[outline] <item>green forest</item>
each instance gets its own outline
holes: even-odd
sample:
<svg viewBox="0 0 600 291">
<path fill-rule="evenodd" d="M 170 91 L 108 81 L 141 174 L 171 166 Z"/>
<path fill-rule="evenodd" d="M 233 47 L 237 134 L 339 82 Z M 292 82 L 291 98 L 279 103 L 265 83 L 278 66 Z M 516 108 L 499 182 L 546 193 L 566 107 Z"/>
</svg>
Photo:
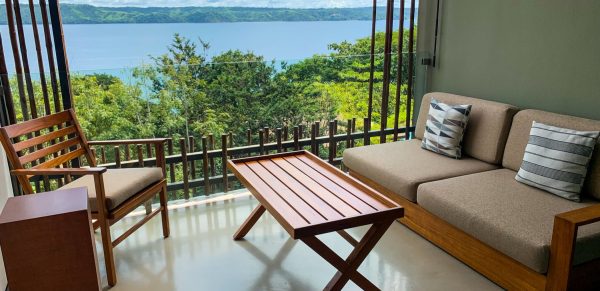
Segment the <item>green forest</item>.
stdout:
<svg viewBox="0 0 600 291">
<path fill-rule="evenodd" d="M 163 137 L 178 138 L 188 136 L 200 137 L 209 134 L 233 133 L 235 145 L 245 144 L 247 128 L 255 133 L 262 127 L 276 128 L 286 126 L 291 127 L 309 122 L 320 121 L 324 129 L 328 120 L 338 119 L 342 122 L 357 117 L 357 129 L 362 129 L 362 119 L 367 116 L 369 88 L 370 62 L 370 38 L 364 38 L 351 42 L 334 43 L 329 45 L 331 53 L 327 55 L 316 55 L 295 63 L 275 63 L 251 52 L 230 50 L 208 59 L 206 55 L 211 45 L 199 39 L 194 41 L 175 34 L 166 54 L 152 57 L 153 64 L 133 68 L 127 81 L 115 76 L 105 74 L 71 75 L 71 82 L 75 109 L 88 138 L 94 140 Z M 382 86 L 384 33 L 378 33 L 376 37 L 375 78 L 372 129 L 379 128 Z M 397 67 L 393 65 L 388 125 L 392 127 L 394 115 Z M 401 113 L 405 112 L 407 64 L 405 60 L 403 68 Z M 43 112 L 40 82 L 35 82 L 38 111 Z M 16 79 L 12 79 L 15 103 L 19 105 Z M 397 55 L 394 51 L 392 63 L 397 64 Z M 400 125 L 404 122 L 405 114 L 400 114 Z M 395 33 L 394 44 L 398 41 Z"/>
<path fill-rule="evenodd" d="M 267 8 L 231 7 L 147 7 L 143 8 L 137 7 L 101 7 L 79 4 L 61 4 L 61 11 L 63 24 L 96 24 L 119 23 L 198 23 L 276 21 L 333 21 L 356 20 L 372 20 L 372 8 L 322 8 L 316 9 Z M 6 12 L 5 5 L 0 5 L 0 23 L 6 24 Z M 385 8 L 381 6 L 378 10 L 378 19 L 385 19 Z M 23 23 L 31 23 L 29 13 L 23 13 Z M 39 14 L 39 6 L 36 5 L 37 16 Z M 27 9 L 26 4 L 20 9 Z"/>
</svg>

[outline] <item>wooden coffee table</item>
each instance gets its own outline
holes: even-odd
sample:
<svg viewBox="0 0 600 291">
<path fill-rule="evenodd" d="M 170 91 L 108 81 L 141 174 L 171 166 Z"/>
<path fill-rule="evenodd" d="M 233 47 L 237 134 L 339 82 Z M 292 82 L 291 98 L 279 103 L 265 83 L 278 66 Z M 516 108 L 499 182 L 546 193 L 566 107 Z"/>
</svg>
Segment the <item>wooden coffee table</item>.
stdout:
<svg viewBox="0 0 600 291">
<path fill-rule="evenodd" d="M 298 151 L 264 156 L 230 160 L 228 166 L 257 199 L 260 203 L 253 211 L 233 237 L 235 241 L 243 238 L 266 210 L 279 222 L 292 238 L 301 240 L 338 270 L 324 290 L 341 290 L 350 279 L 366 291 L 379 289 L 356 270 L 392 223 L 403 216 L 403 208 L 381 194 L 310 153 L 305 151 Z M 315 236 L 333 231 L 337 232 L 355 248 L 345 261 Z M 362 239 L 358 242 L 344 230 L 363 225 L 372 225 Z"/>
</svg>

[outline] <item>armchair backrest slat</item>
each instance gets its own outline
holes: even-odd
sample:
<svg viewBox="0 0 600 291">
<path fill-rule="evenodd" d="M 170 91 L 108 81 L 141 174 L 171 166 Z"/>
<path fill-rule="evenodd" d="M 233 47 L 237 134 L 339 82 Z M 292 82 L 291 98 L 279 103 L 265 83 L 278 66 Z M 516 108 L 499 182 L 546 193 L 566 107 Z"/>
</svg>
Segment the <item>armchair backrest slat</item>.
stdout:
<svg viewBox="0 0 600 291">
<path fill-rule="evenodd" d="M 71 110 L 67 110 L 55 114 L 49 115 L 35 119 L 30 120 L 20 123 L 4 127 L 4 129 L 9 138 L 15 138 L 45 129 L 53 127 L 72 120 Z"/>
<path fill-rule="evenodd" d="M 66 136 L 77 133 L 77 129 L 73 126 L 67 126 L 69 127 L 62 128 L 56 131 L 53 131 L 47 134 L 36 137 L 23 141 L 14 144 L 14 148 L 17 152 L 47 142 L 51 142 L 60 138 Z"/>
<path fill-rule="evenodd" d="M 71 148 L 81 144 L 81 139 L 77 136 L 73 138 L 61 141 L 47 147 L 42 147 L 41 149 L 20 157 L 19 159 L 20 163 L 24 165 L 33 161 L 39 160 L 46 157 L 53 155 L 55 153 L 63 152 L 67 152 Z"/>
<path fill-rule="evenodd" d="M 27 121 L 21 123 L 0 128 L 0 140 L 6 152 L 9 161 L 14 169 L 21 169 L 30 168 L 43 169 L 61 167 L 71 167 L 69 162 L 84 156 L 88 166 L 96 167 L 96 163 L 73 110 L 67 110 L 58 113 Z M 31 185 L 28 178 L 18 178 L 23 190 L 28 194 L 33 192 Z"/>
<path fill-rule="evenodd" d="M 32 167 L 32 168 L 36 169 L 40 169 L 55 168 L 66 163 L 67 162 L 72 160 L 83 155 L 85 155 L 85 151 L 83 148 L 79 148 L 75 150 L 63 155 L 61 155 L 55 158 L 42 163 Z"/>
</svg>

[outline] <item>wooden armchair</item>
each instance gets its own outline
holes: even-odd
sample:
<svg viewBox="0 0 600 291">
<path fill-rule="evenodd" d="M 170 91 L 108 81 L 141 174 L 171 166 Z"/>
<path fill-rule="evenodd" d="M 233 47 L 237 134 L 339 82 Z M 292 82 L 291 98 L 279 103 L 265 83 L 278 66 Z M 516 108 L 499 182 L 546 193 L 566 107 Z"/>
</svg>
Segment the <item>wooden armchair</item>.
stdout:
<svg viewBox="0 0 600 291">
<path fill-rule="evenodd" d="M 61 187 L 63 188 L 87 187 L 92 216 L 95 220 L 93 229 L 100 228 L 109 286 L 114 286 L 117 280 L 113 252 L 113 248 L 144 224 L 160 212 L 162 217 L 163 234 L 166 239 L 170 234 L 167 208 L 165 169 L 164 142 L 168 139 L 121 140 L 117 141 L 87 141 L 73 110 L 69 110 L 18 124 L 0 128 L 0 139 L 13 169 L 12 174 L 16 175 L 25 194 L 34 194 L 30 179 L 35 176 L 64 176 L 68 183 L 72 176 L 81 177 Z M 126 145 L 129 144 L 153 144 L 156 151 L 156 168 L 109 169 L 98 167 L 90 149 L 90 145 Z M 113 241 L 109 227 L 145 202 L 153 198 L 159 192 L 160 207 L 148 214 L 140 221 Z M 84 156 L 89 167 L 70 168 L 69 163 Z"/>
</svg>

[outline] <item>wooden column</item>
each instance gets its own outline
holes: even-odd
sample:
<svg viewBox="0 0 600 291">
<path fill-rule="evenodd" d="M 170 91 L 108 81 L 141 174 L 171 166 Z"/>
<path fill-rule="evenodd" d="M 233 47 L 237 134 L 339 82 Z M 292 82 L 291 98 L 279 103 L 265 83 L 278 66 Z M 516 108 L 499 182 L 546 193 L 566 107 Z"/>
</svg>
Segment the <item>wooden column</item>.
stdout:
<svg viewBox="0 0 600 291">
<path fill-rule="evenodd" d="M 49 12 L 52 25 L 51 24 L 55 44 L 56 58 L 61 90 L 63 105 L 63 109 L 68 109 L 73 108 L 71 84 L 70 79 L 70 75 L 63 30 L 62 22 L 62 18 L 59 5 L 58 0 L 49 0 Z"/>
<path fill-rule="evenodd" d="M 374 82 L 375 64 L 375 56 L 376 32 L 377 4 L 377 0 L 373 0 L 372 15 L 371 37 L 370 48 L 370 67 L 369 86 L 368 109 L 368 114 L 367 118 L 370 120 L 372 118 L 373 102 L 373 91 L 374 87 L 373 82 Z"/>
<path fill-rule="evenodd" d="M 203 137 L 202 138 L 202 151 L 203 169 L 204 189 L 205 195 L 209 195 L 211 193 L 210 188 L 210 182 L 208 154 L 208 144 L 207 137 L 205 136 Z"/>
<path fill-rule="evenodd" d="M 409 33 L 408 48 L 408 74 L 407 93 L 406 116 L 406 129 L 405 133 L 406 139 L 410 139 L 410 135 L 409 130 L 411 123 L 411 113 L 414 85 L 414 64 L 415 54 L 414 50 L 415 34 L 415 0 L 411 0 L 410 21 Z"/>
<path fill-rule="evenodd" d="M 227 164 L 228 157 L 227 148 L 227 141 L 228 135 L 226 134 L 222 134 L 222 166 L 223 186 L 223 190 L 224 192 L 228 192 L 229 187 L 228 183 Z"/>
<path fill-rule="evenodd" d="M 260 129 L 259 132 L 259 151 L 260 155 L 264 155 L 265 154 L 264 145 L 264 133 L 263 129 Z"/>
<path fill-rule="evenodd" d="M 370 145 L 370 138 L 369 134 L 370 128 L 370 121 L 368 118 L 364 118 L 364 122 L 363 126 L 364 128 L 363 132 L 364 136 L 364 144 L 362 145 Z"/>
<path fill-rule="evenodd" d="M 387 3 L 386 26 L 385 37 L 384 53 L 383 76 L 383 88 L 381 105 L 380 138 L 380 143 L 385 143 L 386 139 L 385 130 L 387 127 L 388 109 L 389 105 L 391 65 L 392 38 L 393 34 L 393 24 L 394 4 L 394 0 L 388 0 Z"/>
<path fill-rule="evenodd" d="M 298 126 L 294 126 L 293 131 L 293 132 L 294 150 L 297 151 L 300 149 L 299 144 L 299 130 Z M 314 126 L 313 127 L 314 129 Z"/>
<path fill-rule="evenodd" d="M 182 157 L 183 180 L 184 188 L 184 199 L 187 200 L 190 198 L 189 183 L 188 161 L 187 156 L 187 150 L 186 139 L 184 138 L 180 138 L 180 150 Z"/>
<path fill-rule="evenodd" d="M 277 152 L 280 153 L 283 151 L 282 144 L 282 130 L 281 128 L 277 128 L 276 131 L 276 138 L 277 148 Z"/>
<path fill-rule="evenodd" d="M 335 123 L 334 121 L 330 121 L 329 124 L 329 150 L 328 159 L 329 163 L 333 163 L 335 156 Z"/>
<path fill-rule="evenodd" d="M 403 52 L 404 24 L 404 18 L 405 0 L 400 0 L 400 16 L 398 36 L 397 68 L 396 91 L 395 107 L 394 124 L 394 129 L 393 140 L 396 141 L 398 140 L 399 132 L 399 119 L 401 103 L 402 72 L 403 62 Z M 406 109 L 409 110 L 409 108 Z"/>
<path fill-rule="evenodd" d="M 119 146 L 118 146 L 114 146 L 115 162 L 116 169 L 117 168 L 121 168 L 120 148 Z"/>
</svg>

